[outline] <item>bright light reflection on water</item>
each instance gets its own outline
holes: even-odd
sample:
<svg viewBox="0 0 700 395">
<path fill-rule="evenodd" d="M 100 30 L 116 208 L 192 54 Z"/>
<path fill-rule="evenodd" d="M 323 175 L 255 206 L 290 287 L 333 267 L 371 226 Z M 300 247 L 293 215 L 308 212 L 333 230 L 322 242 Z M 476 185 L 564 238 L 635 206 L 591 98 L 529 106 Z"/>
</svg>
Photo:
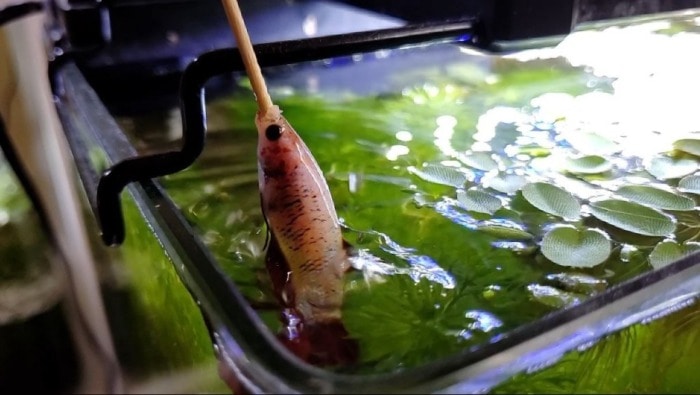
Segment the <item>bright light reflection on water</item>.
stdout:
<svg viewBox="0 0 700 395">
<path fill-rule="evenodd" d="M 668 21 L 651 21 L 631 26 L 616 26 L 598 30 L 579 31 L 568 36 L 556 47 L 523 51 L 507 56 L 522 61 L 565 57 L 573 66 L 589 68 L 593 76 L 612 79 L 612 92 L 595 91 L 576 96 L 554 92 L 545 94 L 532 100 L 532 106 L 537 108 L 537 115 L 541 120 L 549 122 L 564 120 L 559 130 L 593 130 L 612 139 L 624 147 L 623 156 L 644 156 L 669 150 L 673 141 L 685 137 L 700 130 L 700 119 L 697 115 L 696 100 L 678 92 L 700 92 L 700 58 L 693 49 L 700 47 L 700 33 L 685 31 L 671 34 L 662 32 L 672 27 Z M 515 121 L 513 114 L 501 109 L 494 109 L 479 119 L 477 141 L 487 141 L 492 136 L 494 123 Z"/>
<path fill-rule="evenodd" d="M 502 326 L 503 322 L 494 315 L 486 311 L 478 310 L 471 310 L 466 313 L 464 317 L 475 320 L 469 326 L 470 329 L 488 332 L 492 330 Z"/>
<path fill-rule="evenodd" d="M 397 243 L 384 234 L 376 232 L 367 232 L 373 234 L 380 244 L 381 249 L 405 261 L 409 267 L 399 267 L 389 263 L 385 262 L 365 249 L 359 249 L 350 259 L 352 267 L 362 272 L 366 282 L 382 282 L 385 275 L 408 275 L 413 281 L 418 282 L 423 279 L 440 284 L 444 289 L 453 289 L 456 285 L 454 277 L 444 269 L 432 258 L 426 255 L 415 254 L 415 249 L 402 246 Z"/>
</svg>

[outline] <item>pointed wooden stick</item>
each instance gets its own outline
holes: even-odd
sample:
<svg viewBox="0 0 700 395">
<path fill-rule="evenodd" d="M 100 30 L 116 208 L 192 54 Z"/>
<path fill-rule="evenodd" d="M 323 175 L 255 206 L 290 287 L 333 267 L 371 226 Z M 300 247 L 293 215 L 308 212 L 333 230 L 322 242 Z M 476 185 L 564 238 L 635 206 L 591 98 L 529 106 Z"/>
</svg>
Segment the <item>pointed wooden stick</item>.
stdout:
<svg viewBox="0 0 700 395">
<path fill-rule="evenodd" d="M 274 105 L 268 93 L 265 81 L 263 77 L 244 22 L 237 0 L 222 0 L 223 5 L 229 22 L 237 42 L 247 74 L 251 82 L 252 88 L 257 100 L 259 114 L 264 115 Z"/>
</svg>

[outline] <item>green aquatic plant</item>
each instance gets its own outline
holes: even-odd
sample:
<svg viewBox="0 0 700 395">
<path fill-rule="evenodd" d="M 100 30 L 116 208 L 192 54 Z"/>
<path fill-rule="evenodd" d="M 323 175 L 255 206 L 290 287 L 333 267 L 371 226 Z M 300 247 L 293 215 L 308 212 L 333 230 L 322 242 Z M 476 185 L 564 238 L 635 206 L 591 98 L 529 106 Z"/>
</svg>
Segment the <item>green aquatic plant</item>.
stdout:
<svg viewBox="0 0 700 395">
<path fill-rule="evenodd" d="M 534 371 L 518 374 L 491 390 L 495 394 L 532 393 L 570 394 L 575 393 L 645 393 L 688 394 L 695 393 L 700 386 L 700 377 L 697 373 L 697 368 L 700 358 L 695 350 L 700 349 L 700 333 L 697 329 L 700 324 L 700 304 L 695 305 L 645 325 L 635 325 L 596 343 L 587 345 L 562 357 L 556 364 Z"/>
<path fill-rule="evenodd" d="M 653 208 L 665 210 L 692 211 L 695 207 L 695 203 L 691 198 L 679 194 L 655 187 L 644 185 L 627 185 L 621 187 L 615 191 L 616 194 L 631 201 Z"/>
<path fill-rule="evenodd" d="M 327 180 L 347 239 L 356 253 L 353 272 L 348 275 L 343 320 L 351 336 L 361 344 L 360 361 L 347 372 L 380 372 L 410 367 L 494 340 L 516 327 L 539 319 L 552 311 L 575 305 L 615 284 L 667 264 L 695 250 L 700 233 L 700 219 L 697 214 L 698 168 L 697 132 L 660 134 L 655 131 L 633 130 L 606 107 L 619 99 L 611 82 L 561 58 L 520 61 L 498 57 L 485 69 L 459 61 L 394 77 L 402 86 L 380 94 L 352 95 L 303 94 L 288 87 L 270 87 L 278 103 L 313 152 Z M 279 329 L 275 300 L 263 265 L 266 228 L 259 206 L 255 160 L 256 135 L 251 123 L 256 108 L 247 91 L 207 105 L 211 133 L 203 156 L 188 171 L 165 178 L 164 184 L 221 265 L 273 329 Z M 655 144 L 636 144 L 648 139 Z"/>
<path fill-rule="evenodd" d="M 700 243 L 694 242 L 685 242 L 680 244 L 672 240 L 666 240 L 658 244 L 657 244 L 649 255 L 649 260 L 652 266 L 657 269 L 663 267 L 688 255 L 696 251 L 700 250 Z"/>
<path fill-rule="evenodd" d="M 542 106 L 500 111 L 518 116 L 501 121 L 488 138 L 473 129 L 485 117 L 469 118 L 474 107 L 469 94 L 441 101 L 445 86 L 419 87 L 401 95 L 374 97 L 349 97 L 329 101 L 317 96 L 292 95 L 280 98 L 279 103 L 311 149 L 326 176 L 348 241 L 361 256 L 348 280 L 344 322 L 363 349 L 357 371 L 380 371 L 412 366 L 479 344 L 554 310 L 575 304 L 615 283 L 672 261 L 694 250 L 692 240 L 676 245 L 664 239 L 676 235 L 693 238 L 695 200 L 684 193 L 678 178 L 693 171 L 698 164 L 692 155 L 661 152 L 650 158 L 620 155 L 620 142 L 594 132 L 559 132 L 559 123 L 543 124 L 537 118 Z M 230 112 L 236 131 L 214 130 L 203 158 L 186 172 L 166 178 L 166 188 L 194 224 L 223 267 L 275 331 L 280 327 L 274 316 L 274 299 L 263 263 L 266 228 L 259 207 L 255 169 L 255 132 L 240 120 L 251 119 L 255 109 L 244 97 L 210 103 L 209 107 L 215 118 Z M 482 312 L 498 323 L 487 330 L 469 329 L 469 311 Z M 584 277 L 592 280 L 596 290 L 581 285 Z M 501 148 L 484 152 L 482 143 Z M 631 176 L 637 184 L 619 184 Z M 472 111 L 456 115 L 469 104 Z"/>
<path fill-rule="evenodd" d="M 577 199 L 569 193 L 557 186 L 541 182 L 525 184 L 522 189 L 523 197 L 534 206 L 546 213 L 561 217 L 566 220 L 574 220 L 578 218 L 580 214 L 581 206 Z"/>
<path fill-rule="evenodd" d="M 688 153 L 689 154 L 697 156 L 700 156 L 700 139 L 679 139 L 673 143 L 673 146 L 676 150 Z"/>
<path fill-rule="evenodd" d="M 651 236 L 667 236 L 675 231 L 675 220 L 672 216 L 663 213 L 653 208 L 636 203 L 621 200 L 612 199 L 593 202 L 590 205 L 591 214 L 602 221 L 627 231 L 639 234 Z"/>
<path fill-rule="evenodd" d="M 597 155 L 587 155 L 585 156 L 571 158 L 567 158 L 565 165 L 565 169 L 571 173 L 586 174 L 596 174 L 608 171 L 613 167 L 612 163 L 604 157 Z"/>
<path fill-rule="evenodd" d="M 326 176 L 348 240 L 367 262 L 355 265 L 357 270 L 348 280 L 344 322 L 363 350 L 357 371 L 379 371 L 413 366 L 480 343 L 551 311 L 577 303 L 615 283 L 691 252 L 693 244 L 674 248 L 658 242 L 678 231 L 690 229 L 680 219 L 685 211 L 689 217 L 696 204 L 665 176 L 684 173 L 670 152 L 653 164 L 658 176 L 624 165 L 633 158 L 620 157 L 618 143 L 589 131 L 583 139 L 567 138 L 577 143 L 564 147 L 556 144 L 557 124 L 536 131 L 526 124 L 535 120 L 527 108 L 507 133 L 499 136 L 502 152 L 471 150 L 479 141 L 470 129 L 478 121 L 450 116 L 465 104 L 454 104 L 452 110 L 423 101 L 415 112 L 415 94 L 384 97 L 350 97 L 334 103 L 317 97 L 287 96 L 278 101 L 316 156 Z M 240 130 L 213 132 L 205 155 L 191 170 L 165 179 L 168 190 L 189 217 L 224 268 L 275 331 L 280 326 L 274 317 L 274 299 L 263 264 L 266 227 L 259 209 L 254 155 L 256 135 L 240 121 Z M 210 103 L 210 111 L 229 111 L 235 119 L 247 119 L 255 111 L 244 98 Z M 498 323 L 487 330 L 469 329 L 468 311 L 481 311 Z M 616 186 L 615 182 L 631 175 L 639 177 L 641 184 Z M 532 130 L 528 144 L 521 146 L 522 134 L 515 129 Z M 584 287 L 581 278 L 592 278 L 596 290 Z M 579 156 L 594 147 L 601 155 Z M 224 147 L 236 145 L 232 155 L 225 155 Z M 585 272 L 556 272 L 568 268 Z"/>
<path fill-rule="evenodd" d="M 664 155 L 659 155 L 645 161 L 645 167 L 648 172 L 659 180 L 665 180 L 674 179 L 686 176 L 694 172 L 698 169 L 698 162 L 693 158 L 675 157 Z"/>
<path fill-rule="evenodd" d="M 492 195 L 487 192 L 476 189 L 471 189 L 466 191 L 462 190 L 457 190 L 457 198 L 466 210 L 487 214 L 493 214 L 502 207 L 502 202 L 499 198 Z"/>
<path fill-rule="evenodd" d="M 700 194 L 700 175 L 691 175 L 683 178 L 679 180 L 678 187 L 679 191 L 695 194 Z"/>
<path fill-rule="evenodd" d="M 606 234 L 596 229 L 591 229 L 579 230 L 573 227 L 565 226 L 559 226 L 551 230 L 545 234 L 542 240 L 541 247 L 542 254 L 551 261 L 564 266 L 576 267 L 580 268 L 591 267 L 603 263 L 609 256 L 611 252 L 610 240 Z"/>
</svg>

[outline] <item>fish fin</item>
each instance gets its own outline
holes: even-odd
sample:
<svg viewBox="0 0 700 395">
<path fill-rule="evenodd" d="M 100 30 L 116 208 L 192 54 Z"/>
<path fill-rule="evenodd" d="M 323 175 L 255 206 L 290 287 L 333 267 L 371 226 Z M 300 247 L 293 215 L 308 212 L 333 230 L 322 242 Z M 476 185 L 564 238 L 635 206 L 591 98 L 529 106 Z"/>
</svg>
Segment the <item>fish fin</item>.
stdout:
<svg viewBox="0 0 700 395">
<path fill-rule="evenodd" d="M 354 268 L 352 266 L 349 258 L 357 255 L 357 252 L 355 247 L 346 240 L 344 238 L 342 241 L 342 246 L 346 253 L 346 258 L 344 259 L 343 266 L 343 272 L 346 272 Z"/>
<path fill-rule="evenodd" d="M 294 305 L 294 297 L 293 290 L 290 283 L 289 278 L 290 269 L 275 237 L 268 231 L 269 242 L 266 251 L 265 261 L 269 276 L 273 287 L 273 291 L 279 303 L 283 306 L 290 307 Z"/>
<path fill-rule="evenodd" d="M 261 208 L 262 206 L 263 208 L 263 218 L 265 222 L 266 228 L 266 236 L 264 244 L 263 249 L 265 252 L 269 247 L 270 243 L 271 235 L 270 227 L 266 216 L 264 210 L 264 205 L 262 193 L 260 193 Z"/>
<path fill-rule="evenodd" d="M 355 250 L 354 246 L 344 239 L 342 239 L 342 245 L 343 247 L 349 255 L 353 255 L 355 254 Z"/>
<path fill-rule="evenodd" d="M 294 353 L 308 363 L 317 366 L 325 367 L 340 366 L 346 366 L 354 364 L 358 361 L 359 355 L 359 344 L 356 339 L 351 338 L 341 320 L 304 325 L 297 330 L 294 337 L 286 336 L 279 336 L 284 344 Z"/>
<path fill-rule="evenodd" d="M 269 229 L 269 225 L 268 227 L 266 223 L 266 236 L 263 248 L 263 251 L 267 251 L 267 250 L 270 246 L 271 237 L 271 233 Z"/>
</svg>

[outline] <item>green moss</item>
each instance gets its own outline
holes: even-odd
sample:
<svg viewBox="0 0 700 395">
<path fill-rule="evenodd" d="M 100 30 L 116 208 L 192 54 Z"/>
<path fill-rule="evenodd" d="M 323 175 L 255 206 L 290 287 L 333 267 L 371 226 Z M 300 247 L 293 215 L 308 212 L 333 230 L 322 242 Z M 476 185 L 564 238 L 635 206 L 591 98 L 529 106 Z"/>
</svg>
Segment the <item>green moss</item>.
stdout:
<svg viewBox="0 0 700 395">
<path fill-rule="evenodd" d="M 126 227 L 126 239 L 116 255 L 115 262 L 126 275 L 125 285 L 115 289 L 109 289 L 105 298 L 118 356 L 125 371 L 134 378 L 145 378 L 156 373 L 163 374 L 208 363 L 213 364 L 215 359 L 210 338 L 198 307 L 179 278 L 172 263 L 162 250 L 151 230 L 146 224 L 130 198 L 125 198 L 123 202 Z"/>
</svg>

